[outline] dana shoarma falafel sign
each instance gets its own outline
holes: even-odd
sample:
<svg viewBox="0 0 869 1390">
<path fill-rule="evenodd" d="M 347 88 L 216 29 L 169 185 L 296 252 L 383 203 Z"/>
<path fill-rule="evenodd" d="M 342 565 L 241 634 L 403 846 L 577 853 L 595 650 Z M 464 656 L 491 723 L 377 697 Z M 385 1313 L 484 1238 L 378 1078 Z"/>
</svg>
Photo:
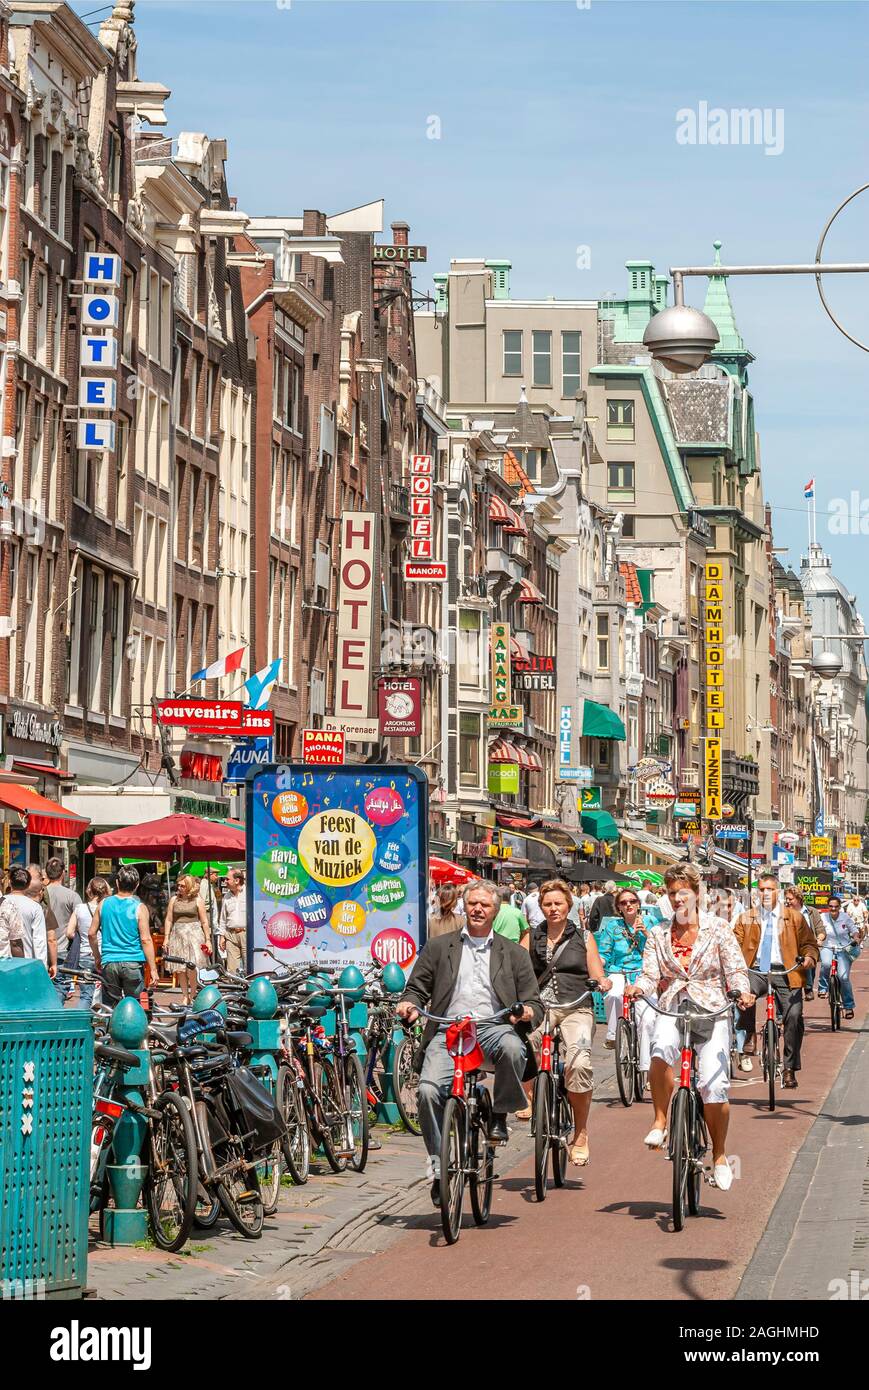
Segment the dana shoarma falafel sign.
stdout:
<svg viewBox="0 0 869 1390">
<path fill-rule="evenodd" d="M 277 964 L 267 950 L 286 965 L 315 960 L 328 967 L 379 961 L 411 968 L 425 939 L 428 874 L 426 829 L 428 822 L 427 779 L 420 769 L 406 765 L 344 765 L 330 769 L 294 764 L 252 769 L 247 782 L 248 971 L 272 971 Z"/>
</svg>

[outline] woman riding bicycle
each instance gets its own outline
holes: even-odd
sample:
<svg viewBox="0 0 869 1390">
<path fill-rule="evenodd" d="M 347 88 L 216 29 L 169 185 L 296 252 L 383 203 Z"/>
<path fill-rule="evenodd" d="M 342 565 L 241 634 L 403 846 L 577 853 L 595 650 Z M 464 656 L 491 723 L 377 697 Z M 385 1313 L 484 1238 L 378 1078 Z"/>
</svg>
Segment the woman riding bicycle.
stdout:
<svg viewBox="0 0 869 1390">
<path fill-rule="evenodd" d="M 615 899 L 617 916 L 606 918 L 596 937 L 596 942 L 606 976 L 612 985 L 605 998 L 605 1009 L 607 1020 L 607 1032 L 605 1047 L 614 1049 L 617 1020 L 622 1014 L 625 984 L 633 982 L 641 971 L 644 951 L 651 922 L 647 925 L 638 893 L 635 889 L 625 887 L 618 892 Z M 640 1001 L 636 1006 L 636 1018 L 639 1043 L 639 1069 L 646 1072 L 649 1068 L 651 1038 L 655 1014 Z"/>
<path fill-rule="evenodd" d="M 746 1009 L 754 1003 L 745 964 L 731 928 L 722 919 L 699 909 L 700 875 L 694 864 L 680 864 L 665 871 L 665 883 L 673 913 L 671 920 L 652 928 L 645 948 L 641 975 L 624 990 L 627 997 L 640 998 L 643 994 L 657 993 L 659 1008 L 675 1012 L 709 1013 L 727 1007 L 725 989 L 740 991 L 739 1006 Z M 697 1081 L 712 1144 L 715 1185 L 727 1191 L 733 1183 L 725 1149 L 729 1117 L 727 1098 L 729 1083 L 730 1036 L 727 1016 L 704 1024 L 699 1020 L 691 1025 L 697 1060 Z M 643 1141 L 651 1149 L 660 1149 L 665 1142 L 668 1110 L 674 1085 L 673 1068 L 680 1055 L 678 1027 L 675 1019 L 655 1014 L 649 1080 L 655 1112 L 654 1126 Z"/>
<path fill-rule="evenodd" d="M 573 1117 L 574 1131 L 569 1150 L 571 1162 L 584 1167 L 589 1161 L 587 1125 L 593 1086 L 591 1051 L 595 1023 L 591 1000 L 578 1008 L 567 1011 L 558 1009 L 558 1000 L 569 1002 L 594 988 L 596 981 L 602 981 L 601 989 L 609 989 L 594 936 L 567 918 L 573 905 L 573 895 L 567 882 L 558 879 L 545 882 L 540 889 L 540 906 L 545 918 L 545 923 L 531 929 L 527 944 L 543 1004 L 550 1007 L 552 1022 L 559 1024 L 566 1048 L 565 1077 Z M 534 1030 L 529 1040 L 539 1060 L 543 1027 Z"/>
</svg>

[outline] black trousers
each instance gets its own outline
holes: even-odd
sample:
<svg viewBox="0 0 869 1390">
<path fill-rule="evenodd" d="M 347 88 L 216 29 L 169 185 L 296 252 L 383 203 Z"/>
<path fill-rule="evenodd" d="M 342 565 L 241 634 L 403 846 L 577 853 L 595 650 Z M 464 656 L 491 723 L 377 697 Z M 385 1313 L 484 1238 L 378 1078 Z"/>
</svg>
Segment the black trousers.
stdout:
<svg viewBox="0 0 869 1390">
<path fill-rule="evenodd" d="M 773 979 L 772 987 L 783 1021 L 784 1048 L 783 1065 L 785 1070 L 797 1071 L 801 1069 L 801 1047 L 804 1035 L 803 988 L 792 989 L 786 979 Z M 757 1008 L 755 1004 L 750 1010 L 741 1011 L 737 1027 L 745 1029 L 748 1037 L 754 1037 L 757 1030 Z M 766 976 L 749 968 L 750 990 L 760 998 L 766 998 L 767 988 Z"/>
</svg>

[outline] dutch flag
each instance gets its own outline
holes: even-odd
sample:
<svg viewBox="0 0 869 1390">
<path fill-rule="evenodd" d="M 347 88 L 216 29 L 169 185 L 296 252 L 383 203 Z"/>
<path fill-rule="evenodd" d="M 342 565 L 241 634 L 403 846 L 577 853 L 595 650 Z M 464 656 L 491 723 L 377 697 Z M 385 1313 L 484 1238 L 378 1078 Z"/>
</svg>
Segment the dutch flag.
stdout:
<svg viewBox="0 0 869 1390">
<path fill-rule="evenodd" d="M 806 500 L 813 499 L 814 495 L 814 485 L 815 481 L 812 477 L 804 487 L 804 497 Z"/>
</svg>

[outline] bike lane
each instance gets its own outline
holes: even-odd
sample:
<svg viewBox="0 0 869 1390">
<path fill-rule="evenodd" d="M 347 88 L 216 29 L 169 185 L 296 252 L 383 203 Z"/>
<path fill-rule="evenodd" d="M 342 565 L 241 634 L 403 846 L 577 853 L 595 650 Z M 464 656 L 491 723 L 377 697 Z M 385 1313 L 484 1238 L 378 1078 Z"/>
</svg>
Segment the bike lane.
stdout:
<svg viewBox="0 0 869 1390">
<path fill-rule="evenodd" d="M 359 1260 L 343 1274 L 321 1285 L 308 1298 L 366 1300 L 376 1291 L 377 1299 L 663 1299 L 716 1300 L 733 1298 L 763 1236 L 770 1215 L 794 1162 L 866 1017 L 869 1004 L 869 975 L 862 960 L 855 968 L 856 1018 L 833 1035 L 826 1001 L 805 1004 L 806 1032 L 798 1090 L 779 1093 L 776 1111 L 767 1110 L 758 1060 L 750 1076 L 740 1073 L 732 1084 L 729 1153 L 738 1174 L 728 1194 L 703 1184 L 701 1217 L 689 1218 L 682 1233 L 671 1231 L 671 1165 L 663 1154 L 647 1153 L 641 1142 L 652 1121 L 648 1102 L 625 1109 L 616 1098 L 594 1102 L 590 1126 L 591 1164 L 584 1171 L 569 1167 L 567 1186 L 559 1191 L 550 1187 L 544 1204 L 534 1201 L 532 1158 L 511 1166 L 510 1148 L 500 1152 L 490 1223 L 482 1229 L 473 1225 L 466 1193 L 466 1215 L 459 1243 L 450 1249 L 444 1242 L 438 1213 L 429 1205 L 408 1219 L 408 1232 L 378 1255 Z"/>
</svg>

